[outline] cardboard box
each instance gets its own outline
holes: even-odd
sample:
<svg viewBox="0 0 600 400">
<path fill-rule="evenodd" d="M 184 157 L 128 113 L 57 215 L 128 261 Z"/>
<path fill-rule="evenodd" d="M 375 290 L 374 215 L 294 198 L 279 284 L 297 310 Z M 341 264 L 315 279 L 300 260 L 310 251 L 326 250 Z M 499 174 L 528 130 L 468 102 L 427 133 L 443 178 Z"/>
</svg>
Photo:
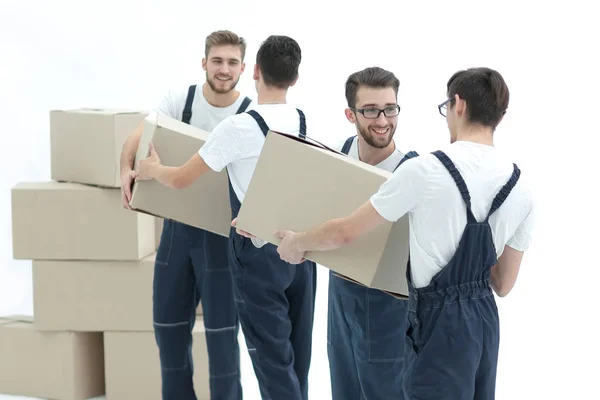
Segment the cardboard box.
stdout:
<svg viewBox="0 0 600 400">
<path fill-rule="evenodd" d="M 269 132 L 252 179 L 238 216 L 238 227 L 276 245 L 281 241 L 272 234 L 276 229 L 287 229 L 295 231 L 306 231 L 330 219 L 347 216 L 371 197 L 392 174 L 388 172 L 338 153 L 287 135 Z M 385 223 L 353 244 L 334 251 L 307 253 L 307 258 L 366 286 L 383 290 L 402 298 L 409 296 L 405 274 L 409 251 L 409 228 L 408 215 L 394 223 Z"/>
<path fill-rule="evenodd" d="M 104 336 L 106 368 L 106 398 L 112 400 L 130 400 L 134 399 L 161 400 L 161 373 L 158 349 L 153 332 L 106 332 Z M 203 320 L 198 318 L 195 324 L 193 332 L 193 349 L 194 375 L 193 379 L 197 400 L 210 400 L 208 358 Z"/>
<path fill-rule="evenodd" d="M 130 205 L 138 211 L 164 218 L 168 218 L 224 236 L 229 236 L 231 221 L 231 213 L 227 173 L 225 169 L 219 173 L 210 170 L 186 189 L 171 189 L 154 180 L 142 181 L 134 184 Z M 154 121 L 146 120 L 142 136 L 136 157 L 136 165 L 139 160 L 148 157 L 148 142 L 152 141 L 163 165 L 168 166 L 180 166 L 187 162 L 202 146 L 208 138 L 209 133 L 177 120 L 159 114 Z"/>
<path fill-rule="evenodd" d="M 150 216 L 129 211 L 122 206 L 120 190 L 72 183 L 46 182 L 19 183 L 12 190 L 12 228 L 13 254 L 16 259 L 61 260 L 138 260 L 155 252 L 155 232 L 154 219 Z"/>
<path fill-rule="evenodd" d="M 12 316 L 0 318 L 0 393 L 48 399 L 73 400 L 81 400 L 105 394 L 103 338 L 102 333 L 46 332 L 36 332 L 31 317 Z"/>
<path fill-rule="evenodd" d="M 45 331 L 56 331 L 63 330 L 87 332 L 104 331 L 153 331 L 152 299 L 155 253 L 139 261 L 46 261 L 36 260 L 32 261 L 33 287 L 33 300 L 36 330 Z"/>
<path fill-rule="evenodd" d="M 64 330 L 84 332 L 121 331 L 153 331 L 152 301 L 155 253 L 139 261 L 48 261 L 36 260 L 32 261 L 33 287 L 33 298 L 35 321 L 35 329 L 41 331 L 59 331 Z M 197 310 L 197 316 L 202 314 L 201 303 Z"/>
<path fill-rule="evenodd" d="M 140 110 L 98 109 L 83 109 L 70 110 L 51 110 L 50 115 L 51 177 L 54 180 L 96 185 L 116 188 L 120 188 L 120 158 L 123 144 L 128 136 L 141 124 L 148 113 Z"/>
</svg>

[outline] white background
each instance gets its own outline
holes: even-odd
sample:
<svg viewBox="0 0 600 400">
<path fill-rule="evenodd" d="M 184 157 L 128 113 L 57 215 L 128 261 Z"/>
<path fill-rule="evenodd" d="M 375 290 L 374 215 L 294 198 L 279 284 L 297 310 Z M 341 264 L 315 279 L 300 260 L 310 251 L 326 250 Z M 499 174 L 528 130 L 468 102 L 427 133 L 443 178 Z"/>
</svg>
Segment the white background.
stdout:
<svg viewBox="0 0 600 400">
<path fill-rule="evenodd" d="M 201 66 L 206 35 L 216 29 L 231 29 L 248 39 L 247 70 L 238 86 L 255 98 L 251 74 L 258 45 L 270 34 L 287 34 L 298 40 L 303 52 L 300 82 L 289 92 L 289 100 L 306 111 L 309 136 L 332 142 L 355 133 L 344 117 L 344 81 L 351 72 L 375 65 L 393 70 L 401 80 L 400 99 L 402 109 L 395 141 L 402 150 L 430 151 L 449 140 L 445 122 L 435 106 L 445 100 L 446 81 L 456 70 L 473 66 L 488 66 L 501 72 L 509 85 L 511 96 L 508 113 L 496 133 L 496 145 L 511 156 L 531 180 L 537 201 L 537 221 L 534 244 L 526 255 L 516 287 L 507 298 L 498 300 L 501 317 L 501 343 L 496 399 L 556 399 L 595 398 L 599 368 L 598 283 L 600 276 L 598 197 L 598 115 L 600 95 L 598 49 L 599 30 L 592 1 L 528 2 L 441 1 L 437 2 L 398 1 L 306 4 L 302 2 L 228 0 L 217 2 L 192 0 L 0 1 L 0 114 L 1 118 L 0 187 L 0 314 L 33 313 L 30 262 L 12 260 L 10 187 L 21 181 L 48 180 L 50 176 L 48 111 L 53 108 L 104 107 L 151 108 L 165 91 L 205 80 Z M 328 365 L 326 355 L 326 270 L 320 269 L 310 386 L 311 399 L 330 398 Z M 246 400 L 260 398 L 249 359 L 244 353 L 243 370 Z"/>
</svg>

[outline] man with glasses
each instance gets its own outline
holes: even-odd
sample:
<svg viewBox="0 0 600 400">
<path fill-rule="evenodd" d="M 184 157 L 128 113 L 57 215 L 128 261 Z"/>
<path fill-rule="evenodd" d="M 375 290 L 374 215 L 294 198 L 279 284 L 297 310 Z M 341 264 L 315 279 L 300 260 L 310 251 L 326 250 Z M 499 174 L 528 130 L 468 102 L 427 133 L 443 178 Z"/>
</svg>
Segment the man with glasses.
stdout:
<svg viewBox="0 0 600 400">
<path fill-rule="evenodd" d="M 406 311 L 405 301 L 397 299 L 381 291 L 357 284 L 331 271 L 329 277 L 327 342 L 333 400 L 390 399 L 402 399 L 402 376 Z M 391 172 L 406 158 L 396 146 L 393 140 L 400 108 L 396 101 L 400 82 L 393 73 L 380 68 L 374 67 L 353 73 L 346 81 L 345 93 L 348 107 L 345 111 L 348 121 L 354 124 L 358 134 L 350 137 L 342 144 L 341 152 L 353 158 Z"/>
<path fill-rule="evenodd" d="M 386 221 L 394 222 L 409 212 L 410 220 L 410 261 L 407 267 L 409 293 L 403 386 L 405 398 L 414 399 L 494 399 L 499 343 L 499 318 L 493 292 L 502 297 L 507 295 L 515 284 L 524 252 L 530 245 L 533 223 L 533 207 L 531 195 L 518 167 L 506 159 L 493 145 L 494 132 L 506 112 L 509 100 L 509 89 L 499 72 L 486 68 L 473 68 L 454 73 L 447 83 L 447 100 L 438 106 L 448 125 L 452 142 L 444 150 L 414 158 L 403 164 L 368 201 L 347 217 L 329 221 L 306 233 L 277 232 L 282 241 L 277 250 L 284 260 L 294 263 L 302 259 L 306 251 L 327 251 L 352 242 Z M 340 238 L 335 244 L 331 238 Z"/>
</svg>

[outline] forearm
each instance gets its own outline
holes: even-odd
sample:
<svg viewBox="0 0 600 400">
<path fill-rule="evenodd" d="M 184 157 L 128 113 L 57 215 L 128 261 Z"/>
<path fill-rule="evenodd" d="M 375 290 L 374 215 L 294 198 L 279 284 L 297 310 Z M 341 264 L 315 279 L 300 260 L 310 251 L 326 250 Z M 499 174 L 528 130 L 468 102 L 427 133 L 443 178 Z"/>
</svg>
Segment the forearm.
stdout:
<svg viewBox="0 0 600 400">
<path fill-rule="evenodd" d="M 301 233 L 298 237 L 297 243 L 298 251 L 302 252 L 313 251 L 327 251 L 337 249 L 351 242 L 352 238 L 347 232 L 344 226 L 344 219 L 333 219 L 305 233 Z"/>
<path fill-rule="evenodd" d="M 154 166 L 152 176 L 153 174 L 154 179 L 161 183 L 163 185 L 175 189 L 181 189 L 190 186 L 184 181 L 182 172 L 181 167 L 171 167 L 158 164 Z"/>
<path fill-rule="evenodd" d="M 123 146 L 121 154 L 120 163 L 120 168 L 121 174 L 128 172 L 133 169 L 135 158 L 136 153 L 139 146 L 140 141 L 143 128 L 143 122 L 136 129 L 126 140 Z"/>
</svg>

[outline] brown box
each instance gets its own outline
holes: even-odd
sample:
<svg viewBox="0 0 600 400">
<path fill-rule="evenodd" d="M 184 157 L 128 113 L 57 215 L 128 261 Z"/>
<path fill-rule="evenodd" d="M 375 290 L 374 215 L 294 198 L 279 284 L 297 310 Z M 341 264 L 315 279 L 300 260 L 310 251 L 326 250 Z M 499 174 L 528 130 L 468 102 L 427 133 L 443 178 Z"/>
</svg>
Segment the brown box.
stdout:
<svg viewBox="0 0 600 400">
<path fill-rule="evenodd" d="M 392 174 L 339 153 L 325 149 L 286 135 L 269 132 L 248 190 L 238 216 L 238 227 L 276 245 L 281 241 L 272 234 L 277 229 L 287 229 L 295 231 L 305 231 L 330 219 L 344 217 L 368 200 Z M 307 253 L 307 258 L 366 286 L 387 291 L 400 297 L 408 297 L 408 291 L 405 273 L 409 252 L 409 228 L 408 215 L 393 223 L 385 223 L 352 244 L 333 251 Z"/>
<path fill-rule="evenodd" d="M 36 260 L 32 261 L 33 287 L 33 299 L 36 331 L 56 331 L 63 330 L 88 332 L 103 331 L 153 331 L 152 298 L 155 253 L 139 261 L 46 261 Z"/>
<path fill-rule="evenodd" d="M 219 173 L 210 170 L 186 189 L 171 189 L 154 180 L 142 181 L 134 184 L 130 205 L 138 211 L 164 218 L 168 218 L 228 237 L 231 223 L 231 214 L 227 173 L 225 169 Z M 146 157 L 148 153 L 148 143 L 152 141 L 162 164 L 166 166 L 181 166 L 202 147 L 208 137 L 209 133 L 182 122 L 159 114 L 155 120 L 146 120 L 141 140 L 136 156 L 137 161 Z"/>
<path fill-rule="evenodd" d="M 141 124 L 148 113 L 136 110 L 102 109 L 83 109 L 70 110 L 51 110 L 50 115 L 51 177 L 52 180 L 73 182 L 118 188 L 120 187 L 120 157 L 123 145 L 127 137 Z"/>
<path fill-rule="evenodd" d="M 15 259 L 61 260 L 138 260 L 155 252 L 155 229 L 153 217 L 139 213 L 134 213 L 122 207 L 120 190 L 72 183 L 48 182 L 19 183 L 12 190 L 12 229 L 13 255 Z"/>
<path fill-rule="evenodd" d="M 22 396 L 50 399 L 71 400 L 82 400 L 105 394 L 103 338 L 102 333 L 42 332 L 35 331 L 31 317 L 11 316 L 0 318 L 0 393 Z"/>
<path fill-rule="evenodd" d="M 35 329 L 41 331 L 59 331 L 64 330 L 84 332 L 111 331 L 153 331 L 152 299 L 155 253 L 139 261 L 48 261 L 36 260 L 32 262 Z M 202 315 L 202 308 L 200 303 L 197 309 L 197 315 Z"/>
<path fill-rule="evenodd" d="M 131 400 L 135 399 L 154 400 L 161 400 L 161 374 L 158 349 L 153 332 L 108 332 L 104 334 L 106 381 L 106 397 L 110 400 Z M 194 386 L 198 400 L 210 400 L 208 359 L 203 319 L 197 318 L 193 332 L 193 338 Z"/>
</svg>

